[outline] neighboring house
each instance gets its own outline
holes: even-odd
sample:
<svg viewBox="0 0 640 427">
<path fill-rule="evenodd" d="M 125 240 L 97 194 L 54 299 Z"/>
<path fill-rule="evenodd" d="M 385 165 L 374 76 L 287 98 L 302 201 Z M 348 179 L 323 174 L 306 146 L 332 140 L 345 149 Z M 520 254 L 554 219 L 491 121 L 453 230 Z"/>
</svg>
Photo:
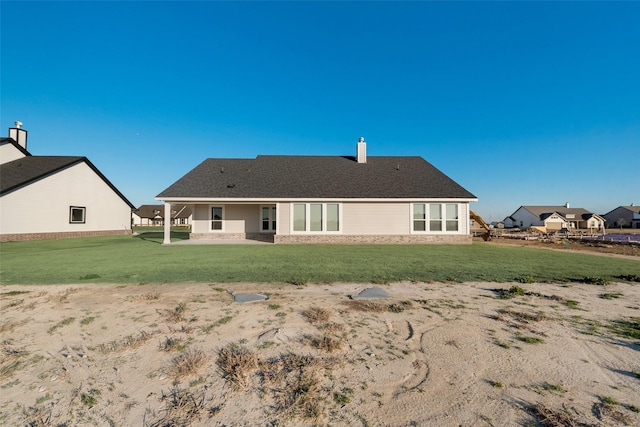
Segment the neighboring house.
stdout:
<svg viewBox="0 0 640 427">
<path fill-rule="evenodd" d="M 504 220 L 505 227 L 510 228 L 516 227 L 521 228 L 537 227 L 540 231 L 540 227 L 544 227 L 542 230 L 550 232 L 566 229 L 571 231 L 578 230 L 598 231 L 604 229 L 604 218 L 583 208 L 572 208 L 568 203 L 563 206 L 521 206 L 512 214 Z"/>
<path fill-rule="evenodd" d="M 132 212 L 133 226 L 160 226 L 164 225 L 164 205 L 141 205 L 140 207 Z M 181 205 L 172 205 L 171 210 L 171 225 L 189 225 L 191 221 L 192 207 L 183 204 Z"/>
<path fill-rule="evenodd" d="M 478 199 L 421 157 L 367 156 L 365 140 L 361 137 L 356 148 L 356 156 L 293 156 L 261 155 L 253 159 L 231 159 L 209 158 L 159 194 L 155 199 L 165 201 L 165 212 L 171 209 L 170 204 L 186 204 L 193 207 L 191 239 L 250 239 L 281 243 L 471 243 L 469 224 L 469 203 Z M 165 225 L 165 243 L 169 243 L 168 225 Z"/>
<path fill-rule="evenodd" d="M 606 220 L 609 228 L 629 228 L 640 229 L 640 207 L 633 204 L 626 206 L 620 206 L 605 214 L 603 216 Z"/>
<path fill-rule="evenodd" d="M 19 127 L 19 122 L 9 130 L 12 138 L 0 138 L 0 241 L 28 240 L 118 234 L 131 233 L 131 211 L 134 207 L 102 173 L 85 157 L 59 156 L 33 156 L 27 150 L 27 132 Z"/>
</svg>

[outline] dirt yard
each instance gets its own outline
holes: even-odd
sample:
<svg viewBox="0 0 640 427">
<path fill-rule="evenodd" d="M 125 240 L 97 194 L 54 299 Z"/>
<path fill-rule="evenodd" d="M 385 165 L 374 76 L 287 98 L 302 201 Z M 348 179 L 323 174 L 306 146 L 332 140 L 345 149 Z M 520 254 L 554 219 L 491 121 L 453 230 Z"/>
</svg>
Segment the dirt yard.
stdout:
<svg viewBox="0 0 640 427">
<path fill-rule="evenodd" d="M 224 426 L 327 425 L 342 426 L 497 426 L 640 425 L 640 285 L 632 283 L 615 283 L 607 285 L 567 284 L 425 283 L 396 283 L 378 286 L 392 298 L 354 301 L 347 297 L 373 285 L 342 284 L 276 285 L 224 285 L 191 283 L 157 285 L 1 286 L 0 425 L 59 426 Z M 269 300 L 243 304 L 235 303 L 229 291 L 268 293 Z"/>
<path fill-rule="evenodd" d="M 529 246 L 558 250 L 573 251 L 583 251 L 592 252 L 597 254 L 616 255 L 635 257 L 640 257 L 640 244 L 624 244 L 618 243 L 572 240 L 556 238 L 557 239 L 546 239 L 528 240 L 500 237 L 496 237 L 487 243 L 494 244 Z M 482 242 L 482 238 L 474 238 L 475 241 Z"/>
</svg>

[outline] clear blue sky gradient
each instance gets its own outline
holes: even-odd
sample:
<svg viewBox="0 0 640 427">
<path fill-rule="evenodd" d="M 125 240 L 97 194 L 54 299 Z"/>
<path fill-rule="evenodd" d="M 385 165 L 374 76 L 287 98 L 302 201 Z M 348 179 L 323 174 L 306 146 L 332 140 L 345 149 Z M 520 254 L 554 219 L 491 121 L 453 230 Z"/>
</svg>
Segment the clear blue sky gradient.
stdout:
<svg viewBox="0 0 640 427">
<path fill-rule="evenodd" d="M 155 196 L 207 157 L 254 157 L 260 154 L 353 155 L 358 137 L 365 136 L 369 155 L 415 155 L 422 156 L 480 198 L 471 206 L 488 220 L 501 220 L 522 205 L 560 205 L 566 202 L 600 213 L 640 200 L 640 2 L 35 2 L 1 2 L 1 134 L 18 119 L 29 132 L 28 150 L 35 155 L 86 155 L 135 205 L 156 203 Z"/>
</svg>

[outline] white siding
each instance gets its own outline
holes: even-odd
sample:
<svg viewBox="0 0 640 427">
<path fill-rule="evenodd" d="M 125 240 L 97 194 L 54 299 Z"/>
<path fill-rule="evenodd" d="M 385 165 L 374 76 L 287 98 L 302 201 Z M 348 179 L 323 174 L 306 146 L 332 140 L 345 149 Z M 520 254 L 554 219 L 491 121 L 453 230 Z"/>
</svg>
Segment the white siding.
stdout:
<svg viewBox="0 0 640 427">
<path fill-rule="evenodd" d="M 193 210 L 192 233 L 206 233 L 210 231 L 210 205 L 195 205 Z"/>
<path fill-rule="evenodd" d="M 0 164 L 8 163 L 14 160 L 25 157 L 25 154 L 18 150 L 13 144 L 9 143 L 4 144 L 0 145 Z"/>
<path fill-rule="evenodd" d="M 277 234 L 282 235 L 290 235 L 290 211 L 291 203 L 277 203 Z"/>
<path fill-rule="evenodd" d="M 510 216 L 515 219 L 515 226 L 518 227 L 543 226 L 543 222 L 536 216 L 534 215 L 525 208 L 521 207 L 515 213 Z"/>
<path fill-rule="evenodd" d="M 259 232 L 260 222 L 260 206 L 249 204 L 222 204 L 200 205 L 195 205 L 194 208 L 192 222 L 192 233 L 248 233 Z M 223 230 L 211 231 L 211 208 L 214 206 L 223 206 Z"/>
<path fill-rule="evenodd" d="M 121 198 L 90 168 L 83 162 L 8 194 L 0 198 L 0 234 L 27 233 L 100 231 L 107 230 L 131 230 L 131 207 Z M 85 223 L 81 224 L 69 222 L 70 206 L 86 207 Z"/>
<path fill-rule="evenodd" d="M 406 235 L 411 234 L 411 203 L 342 203 L 343 215 L 343 222 L 342 233 L 350 235 Z"/>
<path fill-rule="evenodd" d="M 399 202 L 389 203 L 371 202 L 367 203 L 355 202 L 342 202 L 341 206 L 342 212 L 342 223 L 340 229 L 340 234 L 347 235 L 412 235 L 412 208 L 413 202 Z M 279 220 L 278 235 L 290 235 L 290 216 L 291 203 L 279 203 Z M 458 232 L 441 232 L 436 234 L 469 234 L 469 203 L 458 203 L 459 227 Z M 428 200 L 420 203 L 429 203 Z"/>
<path fill-rule="evenodd" d="M 224 218 L 225 216 L 224 227 L 224 232 L 231 233 L 250 233 L 259 231 L 260 216 L 259 206 L 255 205 L 225 205 Z"/>
</svg>

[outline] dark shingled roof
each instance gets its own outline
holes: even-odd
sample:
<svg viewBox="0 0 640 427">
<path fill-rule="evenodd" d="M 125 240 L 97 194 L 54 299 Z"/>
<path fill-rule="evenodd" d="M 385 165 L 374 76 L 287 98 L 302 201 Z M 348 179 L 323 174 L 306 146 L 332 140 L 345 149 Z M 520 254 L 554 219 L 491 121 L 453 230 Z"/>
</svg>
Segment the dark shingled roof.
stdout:
<svg viewBox="0 0 640 427">
<path fill-rule="evenodd" d="M 538 217 L 542 220 L 546 219 L 555 212 L 559 213 L 561 215 L 566 219 L 571 219 L 575 220 L 580 219 L 587 219 L 594 215 L 594 214 L 590 212 L 583 208 L 568 208 L 564 206 L 522 206 L 522 207 Z M 568 215 L 575 215 L 571 218 L 568 218 Z"/>
<path fill-rule="evenodd" d="M 0 166 L 0 195 L 4 195 L 73 166 L 84 162 L 120 197 L 133 209 L 136 208 L 124 196 L 86 157 L 70 156 L 32 156 L 30 155 L 1 165 Z"/>
<path fill-rule="evenodd" d="M 328 198 L 454 198 L 475 199 L 474 195 L 459 185 L 421 157 L 367 156 L 367 163 L 359 163 L 351 156 L 267 156 L 261 155 L 254 159 L 225 159 L 211 158 L 207 159 L 158 195 L 158 198 L 289 198 L 295 199 Z"/>
</svg>

